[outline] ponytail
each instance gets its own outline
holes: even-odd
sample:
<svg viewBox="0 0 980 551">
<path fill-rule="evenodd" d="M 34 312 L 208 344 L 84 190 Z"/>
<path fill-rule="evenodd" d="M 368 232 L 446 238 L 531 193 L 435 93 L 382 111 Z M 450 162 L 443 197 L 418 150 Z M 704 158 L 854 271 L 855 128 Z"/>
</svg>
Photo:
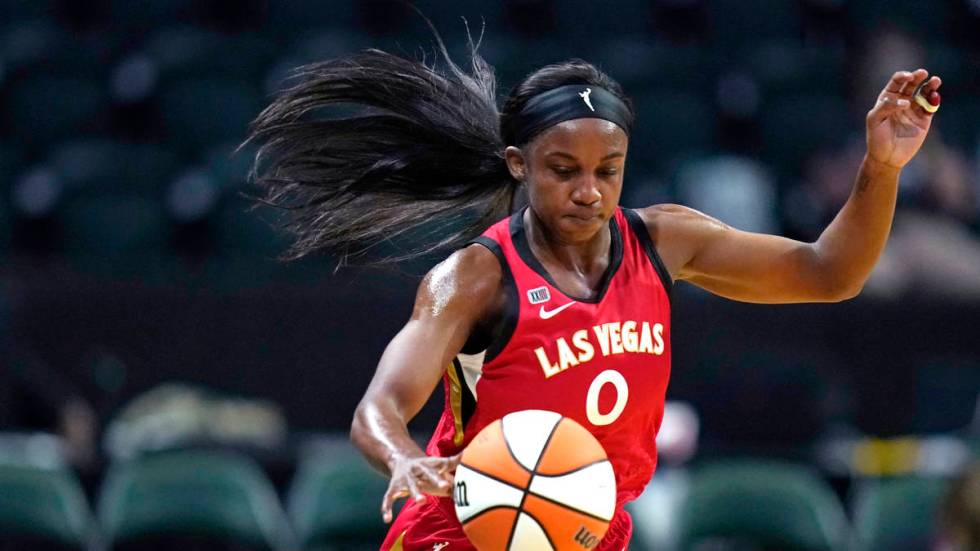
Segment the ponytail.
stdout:
<svg viewBox="0 0 980 551">
<path fill-rule="evenodd" d="M 471 41 L 471 72 L 466 72 L 453 63 L 437 34 L 438 47 L 449 70 L 443 72 L 430 65 L 372 49 L 356 55 L 304 66 L 295 71 L 296 85 L 283 91 L 252 123 L 248 140 L 259 144 L 250 179 L 260 189 L 259 201 L 285 211 L 282 227 L 294 239 L 282 258 L 297 259 L 317 250 L 337 256 L 341 265 L 353 260 L 373 264 L 408 260 L 442 247 L 459 246 L 508 214 L 518 184 L 509 175 L 504 161 L 493 69 L 478 55 Z M 381 255 L 377 245 L 410 234 L 419 243 L 393 254 Z M 330 118 L 316 117 L 324 107 L 347 114 Z"/>
</svg>

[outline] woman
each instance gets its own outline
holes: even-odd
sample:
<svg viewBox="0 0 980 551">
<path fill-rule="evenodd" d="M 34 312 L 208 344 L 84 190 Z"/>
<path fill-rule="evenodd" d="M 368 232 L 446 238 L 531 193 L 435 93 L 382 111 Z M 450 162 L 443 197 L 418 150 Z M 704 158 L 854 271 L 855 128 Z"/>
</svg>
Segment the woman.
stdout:
<svg viewBox="0 0 980 551">
<path fill-rule="evenodd" d="M 454 515 L 449 489 L 460 452 L 481 428 L 510 411 L 533 408 L 555 410 L 587 427 L 606 448 L 617 477 L 617 513 L 598 549 L 624 550 L 632 532 L 631 520 L 621 507 L 640 493 L 656 467 L 655 435 L 661 420 L 670 359 L 670 286 L 682 279 L 722 296 L 751 303 L 836 302 L 857 295 L 885 244 L 893 214 L 899 172 L 923 144 L 932 116 L 912 101 L 912 90 L 925 80 L 924 95 L 938 103 L 939 77 L 928 78 L 925 70 L 894 73 L 866 118 L 868 150 L 849 201 L 814 244 L 739 231 L 696 211 L 675 205 L 656 205 L 634 211 L 618 208 L 634 112 L 617 83 L 586 62 L 575 60 L 543 67 L 518 84 L 497 115 L 492 70 L 474 53 L 471 73 L 454 66 L 443 49 L 447 73 L 376 50 L 309 67 L 299 73 L 305 80 L 279 97 L 255 122 L 254 137 L 263 143 L 256 164 L 256 181 L 266 190 L 266 200 L 293 211 L 289 227 L 296 236 L 289 258 L 322 248 L 344 258 L 369 251 L 392 236 L 461 215 L 476 216 L 476 224 L 440 235 L 433 246 L 465 244 L 428 273 L 419 287 L 412 317 L 387 347 L 355 415 L 350 436 L 370 462 L 391 477 L 381 508 L 385 522 L 391 522 L 393 501 L 409 496 L 382 549 L 472 549 Z M 426 451 L 415 445 L 406 428 L 442 378 L 446 389 L 446 410 Z M 308 121 L 310 110 L 335 103 L 360 104 L 368 108 L 343 119 Z M 529 205 L 501 220 L 523 193 Z"/>
</svg>

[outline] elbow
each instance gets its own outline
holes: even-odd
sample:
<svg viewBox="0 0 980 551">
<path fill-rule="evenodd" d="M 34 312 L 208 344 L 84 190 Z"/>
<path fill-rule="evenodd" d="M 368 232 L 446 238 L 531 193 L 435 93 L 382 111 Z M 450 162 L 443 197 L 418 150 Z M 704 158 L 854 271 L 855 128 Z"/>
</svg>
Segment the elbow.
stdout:
<svg viewBox="0 0 980 551">
<path fill-rule="evenodd" d="M 849 300 L 858 296 L 863 289 L 864 281 L 837 281 L 825 287 L 822 298 L 823 302 L 837 303 Z"/>
<path fill-rule="evenodd" d="M 363 441 L 364 436 L 367 429 L 365 420 L 364 405 L 362 401 L 355 410 L 349 433 L 349 440 L 357 449 L 363 449 L 361 445 Z"/>
</svg>

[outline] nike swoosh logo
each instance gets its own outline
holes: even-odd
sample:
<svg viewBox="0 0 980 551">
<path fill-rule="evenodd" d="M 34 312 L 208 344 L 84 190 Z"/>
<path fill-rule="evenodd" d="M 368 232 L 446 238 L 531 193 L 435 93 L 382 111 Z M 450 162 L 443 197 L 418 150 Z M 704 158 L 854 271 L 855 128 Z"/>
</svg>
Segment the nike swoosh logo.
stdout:
<svg viewBox="0 0 980 551">
<path fill-rule="evenodd" d="M 566 309 L 575 304 L 576 302 L 572 301 L 549 311 L 545 309 L 543 305 L 540 307 L 539 314 L 541 318 L 546 320 L 553 317 L 562 311 Z"/>
</svg>

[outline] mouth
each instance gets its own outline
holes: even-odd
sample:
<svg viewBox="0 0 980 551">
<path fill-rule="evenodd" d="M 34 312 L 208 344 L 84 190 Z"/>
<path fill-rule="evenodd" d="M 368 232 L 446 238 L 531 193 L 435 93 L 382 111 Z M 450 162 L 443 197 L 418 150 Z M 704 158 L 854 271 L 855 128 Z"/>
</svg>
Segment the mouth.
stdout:
<svg viewBox="0 0 980 551">
<path fill-rule="evenodd" d="M 593 222 L 597 220 L 601 217 L 601 213 L 598 211 L 577 211 L 579 212 L 570 213 L 564 216 L 571 219 L 576 222 L 585 223 Z"/>
</svg>

